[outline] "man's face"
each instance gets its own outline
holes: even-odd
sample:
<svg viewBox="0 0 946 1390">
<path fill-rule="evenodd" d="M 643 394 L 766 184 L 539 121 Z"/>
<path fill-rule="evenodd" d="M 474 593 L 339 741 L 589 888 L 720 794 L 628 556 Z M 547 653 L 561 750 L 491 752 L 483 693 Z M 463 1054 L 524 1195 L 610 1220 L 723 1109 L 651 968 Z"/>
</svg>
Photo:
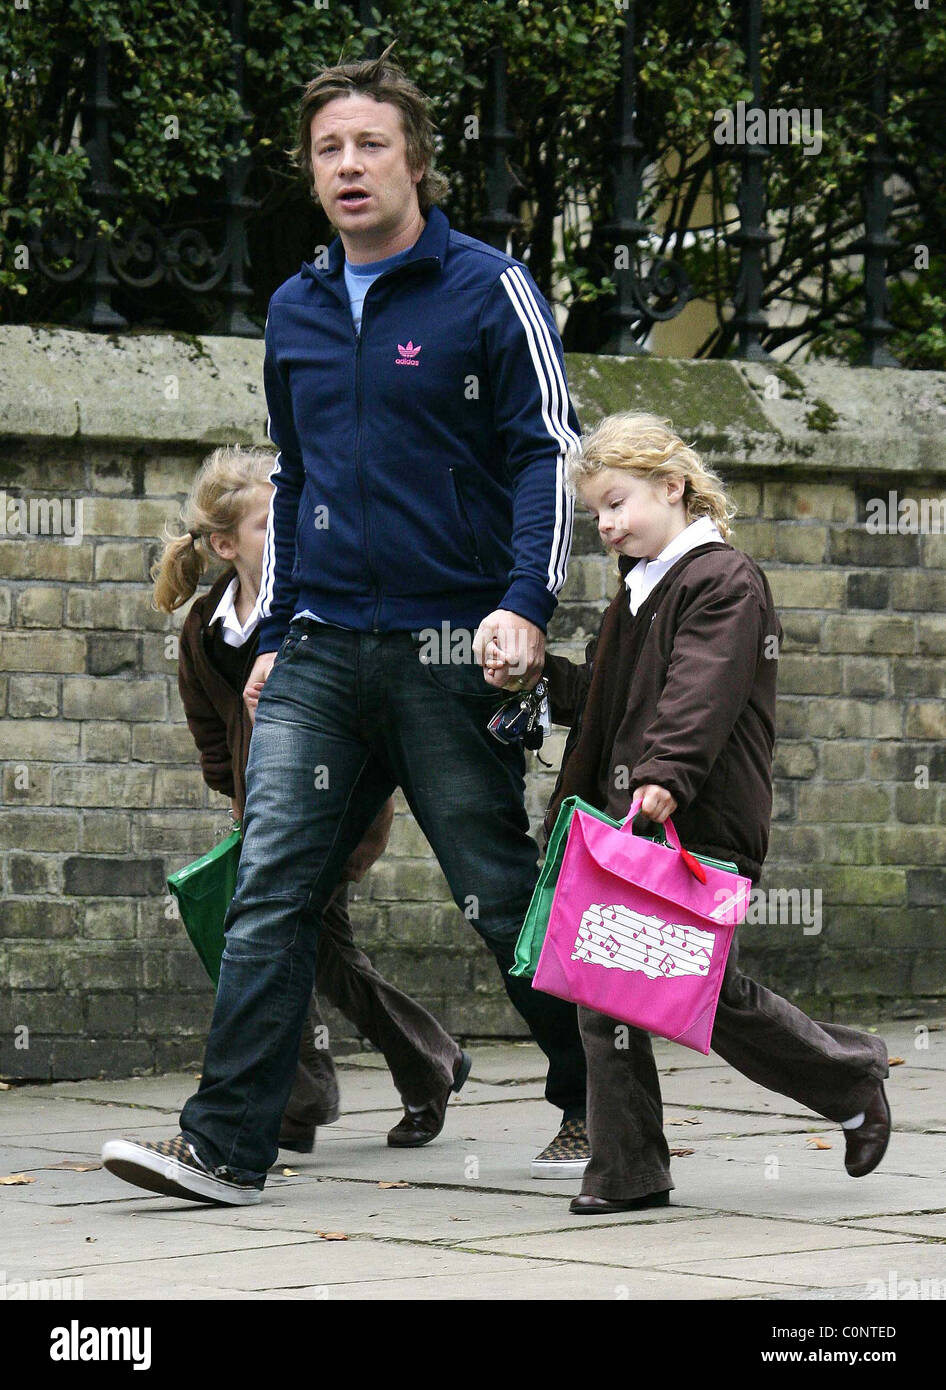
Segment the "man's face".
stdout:
<svg viewBox="0 0 946 1390">
<path fill-rule="evenodd" d="M 314 115 L 310 129 L 315 190 L 331 222 L 337 227 L 346 244 L 370 246 L 398 232 L 419 214 L 416 190 L 424 169 L 412 173 L 408 166 L 406 143 L 397 106 L 362 95 L 335 98 Z"/>
</svg>

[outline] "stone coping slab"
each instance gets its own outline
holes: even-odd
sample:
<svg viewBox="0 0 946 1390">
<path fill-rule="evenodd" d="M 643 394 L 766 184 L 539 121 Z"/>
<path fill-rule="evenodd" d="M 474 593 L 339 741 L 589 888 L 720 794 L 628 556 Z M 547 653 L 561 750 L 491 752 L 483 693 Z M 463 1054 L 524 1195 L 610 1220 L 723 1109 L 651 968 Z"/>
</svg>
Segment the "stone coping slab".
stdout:
<svg viewBox="0 0 946 1390">
<path fill-rule="evenodd" d="M 716 465 L 869 473 L 934 474 L 946 470 L 946 373 L 809 364 L 799 366 L 664 358 L 625 358 L 579 353 L 566 357 L 570 388 L 583 428 L 614 410 L 643 409 L 666 415 Z M 266 444 L 266 410 L 262 384 L 263 344 L 260 340 L 164 333 L 99 334 L 58 327 L 13 325 L 0 327 L 0 355 L 5 363 L 0 395 L 0 439 L 183 442 L 206 448 L 225 443 Z"/>
</svg>

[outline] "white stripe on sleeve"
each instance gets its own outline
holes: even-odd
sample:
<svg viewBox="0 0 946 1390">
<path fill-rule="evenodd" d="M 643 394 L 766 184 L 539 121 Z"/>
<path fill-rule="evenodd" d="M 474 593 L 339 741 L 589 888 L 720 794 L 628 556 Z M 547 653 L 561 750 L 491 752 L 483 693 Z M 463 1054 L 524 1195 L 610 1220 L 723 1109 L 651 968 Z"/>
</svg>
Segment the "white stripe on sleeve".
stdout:
<svg viewBox="0 0 946 1390">
<path fill-rule="evenodd" d="M 573 528 L 574 500 L 566 490 L 564 478 L 564 460 L 569 448 L 578 445 L 579 439 L 568 423 L 568 398 L 565 378 L 553 346 L 548 327 L 536 302 L 534 294 L 519 266 L 510 266 L 500 277 L 504 288 L 524 329 L 540 391 L 543 421 L 557 448 L 556 471 L 556 506 L 555 525 L 549 559 L 547 590 L 556 595 L 565 582 Z"/>
</svg>

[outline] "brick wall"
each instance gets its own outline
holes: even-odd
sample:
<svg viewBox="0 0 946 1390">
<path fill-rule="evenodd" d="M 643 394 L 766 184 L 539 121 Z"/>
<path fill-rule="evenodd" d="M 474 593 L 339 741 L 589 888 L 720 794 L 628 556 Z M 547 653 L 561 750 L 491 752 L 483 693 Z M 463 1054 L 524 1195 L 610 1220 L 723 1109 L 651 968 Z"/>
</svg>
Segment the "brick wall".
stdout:
<svg viewBox="0 0 946 1390">
<path fill-rule="evenodd" d="M 204 787 L 176 692 L 176 638 L 182 619 L 152 610 L 147 570 L 205 452 L 225 440 L 261 441 L 258 345 L 207 339 L 198 353 L 172 339 L 106 339 L 12 328 L 19 367 L 0 397 L 5 534 L 0 531 L 0 872 L 0 1075 L 59 1079 L 199 1063 L 212 993 L 166 894 L 165 876 L 207 849 L 226 824 L 226 801 Z M 723 473 L 740 510 L 733 541 L 761 562 L 769 577 L 786 633 L 780 664 L 775 818 L 762 888 L 810 895 L 782 901 L 780 920 L 749 923 L 741 931 L 744 960 L 762 979 L 826 1018 L 941 1011 L 946 989 L 946 831 L 946 535 L 933 533 L 869 534 L 864 521 L 870 497 L 929 498 L 945 494 L 946 381 L 936 374 L 818 370 L 782 374 L 754 366 L 572 358 L 568 371 L 582 422 L 630 405 L 664 410 Z M 400 795 L 390 848 L 352 898 L 357 935 L 381 969 L 462 1036 L 519 1036 L 522 1031 L 489 957 L 452 902 L 425 841 Z M 617 577 L 586 517 L 580 517 L 566 591 L 549 636 L 554 649 L 577 657 L 594 631 Z M 17 498 L 82 499 L 82 539 L 16 535 L 9 510 Z M 537 828 L 555 775 L 532 762 L 527 803 Z M 336 1051 L 359 1045 L 347 1023 L 327 1010 Z M 837 422 L 830 432 L 809 427 L 809 410 L 830 403 Z M 557 768 L 565 733 L 557 731 L 543 753 Z M 169 376 L 178 378 L 175 410 L 160 394 Z M 810 913 L 820 892 L 820 916 L 791 920 L 797 904 Z"/>
</svg>

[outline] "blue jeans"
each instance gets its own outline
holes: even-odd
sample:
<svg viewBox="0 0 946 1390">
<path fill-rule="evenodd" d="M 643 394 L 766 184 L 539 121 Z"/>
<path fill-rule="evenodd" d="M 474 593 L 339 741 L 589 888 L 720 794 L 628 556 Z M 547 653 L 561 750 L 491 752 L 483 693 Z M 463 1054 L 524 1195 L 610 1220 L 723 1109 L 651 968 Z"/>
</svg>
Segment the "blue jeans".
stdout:
<svg viewBox="0 0 946 1390">
<path fill-rule="evenodd" d="M 301 619 L 293 622 L 260 695 L 246 772 L 247 793 L 238 881 L 226 922 L 226 943 L 200 1087 L 182 1109 L 181 1130 L 207 1164 L 260 1187 L 277 1155 L 279 1126 L 292 1085 L 302 1030 L 312 989 L 320 918 L 349 856 L 392 791 L 399 784 L 447 879 L 453 896 L 497 960 L 509 996 L 549 1060 L 546 1097 L 570 1115 L 584 1112 L 585 1064 L 574 1006 L 531 989 L 531 981 L 508 976 L 517 937 L 537 879 L 537 852 L 524 806 L 524 753 L 495 740 L 485 726 L 504 696 L 488 686 L 476 663 L 422 662 L 413 634 L 354 632 Z"/>
</svg>

